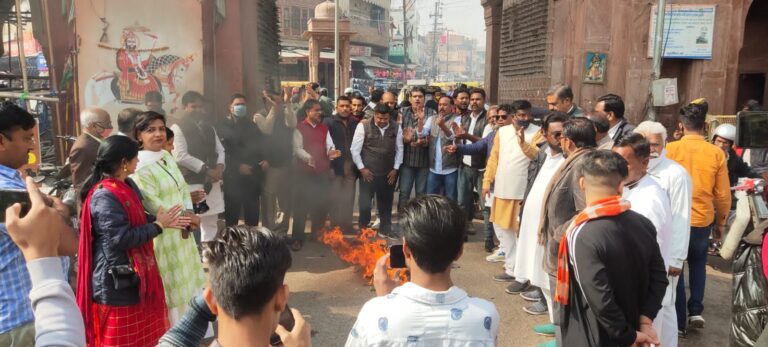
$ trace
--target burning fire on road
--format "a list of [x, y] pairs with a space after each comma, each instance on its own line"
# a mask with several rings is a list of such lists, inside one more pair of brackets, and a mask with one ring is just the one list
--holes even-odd
[[[342, 260], [348, 263], [356, 265], [360, 267], [363, 273], [363, 277], [371, 283], [376, 263], [380, 258], [388, 253], [387, 241], [377, 238], [376, 233], [373, 229], [362, 229], [357, 237], [353, 238], [345, 238], [343, 232], [338, 228], [321, 231], [319, 238], [321, 242], [331, 247], [332, 251]], [[391, 279], [394, 278], [402, 284], [408, 281], [408, 273], [402, 269], [387, 269]]]

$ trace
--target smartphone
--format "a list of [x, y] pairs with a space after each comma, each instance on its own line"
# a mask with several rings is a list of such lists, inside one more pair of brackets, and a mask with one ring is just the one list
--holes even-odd
[[6, 217], [5, 213], [7, 208], [16, 203], [20, 203], [22, 207], [21, 213], [21, 217], [23, 217], [29, 212], [31, 205], [31, 201], [28, 192], [25, 190], [17, 190], [5, 189], [0, 191], [0, 223], [4, 223]]
[[[288, 305], [286, 305], [285, 310], [280, 314], [279, 324], [283, 326], [286, 330], [291, 331], [293, 330], [295, 324], [295, 320], [293, 314]], [[279, 335], [273, 332], [270, 338], [270, 344], [273, 346], [278, 346], [282, 344], [281, 339]]]
[[405, 257], [403, 251], [403, 245], [390, 245], [390, 251], [389, 262], [390, 268], [406, 268]]

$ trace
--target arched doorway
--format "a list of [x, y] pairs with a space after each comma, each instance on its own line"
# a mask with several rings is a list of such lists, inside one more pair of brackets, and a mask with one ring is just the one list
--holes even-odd
[[757, 100], [761, 105], [765, 105], [768, 100], [768, 48], [765, 44], [765, 34], [768, 33], [768, 0], [754, 0], [747, 15], [744, 28], [744, 36], [743, 45], [739, 55], [739, 62], [738, 71], [739, 75], [737, 103], [737, 112], [747, 100], [752, 99]]

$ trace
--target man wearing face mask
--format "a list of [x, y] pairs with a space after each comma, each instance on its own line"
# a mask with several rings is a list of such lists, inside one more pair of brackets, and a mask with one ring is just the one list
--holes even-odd
[[[632, 134], [623, 138], [614, 146], [613, 151], [621, 155], [628, 163], [628, 174], [624, 181], [623, 198], [631, 203], [631, 209], [650, 220], [656, 230], [656, 237], [666, 269], [669, 269], [670, 259], [670, 250], [672, 239], [672, 216], [670, 202], [665, 191], [647, 172], [650, 155], [650, 144], [641, 134]], [[662, 308], [653, 323], [655, 329], [664, 346], [676, 346], [678, 337], [676, 315], [673, 297], [675, 289], [674, 282], [675, 277], [670, 278], [667, 270], [667, 278], [669, 282], [662, 303]]]
[[532, 113], [532, 104], [527, 100], [515, 100], [512, 104], [512, 106], [515, 110], [513, 121], [516, 125], [517, 133], [517, 139], [525, 155], [532, 160], [538, 155], [539, 149], [545, 142], [545, 138], [537, 125], [530, 126], [533, 118]]
[[73, 145], [70, 151], [69, 158], [72, 174], [72, 181], [75, 189], [79, 189], [82, 184], [93, 171], [93, 166], [98, 148], [100, 144], [105, 138], [111, 134], [113, 128], [109, 114], [104, 109], [98, 108], [86, 108], [80, 112], [80, 119], [82, 132]]
[[[680, 165], [667, 157], [665, 148], [667, 136], [667, 130], [661, 123], [649, 121], [641, 122], [634, 130], [634, 133], [638, 133], [644, 136], [650, 145], [650, 161], [648, 167], [648, 173], [665, 191], [670, 202], [672, 215], [671, 230], [671, 238], [669, 243], [667, 260], [668, 274], [671, 285], [675, 288], [687, 257], [690, 234], [692, 190], [692, 180], [686, 170]], [[664, 319], [664, 324], [671, 324], [667, 329], [674, 332], [671, 323], [677, 328], [676, 314], [673, 310], [671, 320]], [[672, 341], [664, 338], [669, 336], [665, 334], [661, 337], [663, 346], [673, 346]]]
[[494, 280], [501, 282], [510, 282], [505, 291], [509, 294], [519, 294], [527, 290], [529, 286], [529, 278], [515, 278], [517, 254], [516, 253], [517, 237], [519, 233], [518, 219], [527, 184], [527, 174], [530, 162], [530, 158], [524, 149], [530, 146], [524, 139], [533, 139], [534, 134], [539, 132], [540, 127], [530, 124], [530, 114], [520, 111], [530, 108], [530, 103], [524, 100], [516, 100], [511, 106], [501, 105], [506, 110], [515, 111], [512, 126], [502, 127], [498, 130], [491, 153], [483, 180], [482, 190], [484, 198], [490, 198], [490, 185], [494, 184], [494, 195], [489, 218], [500, 237], [504, 255], [504, 273], [494, 276]]
[[225, 168], [223, 180], [224, 184], [225, 219], [227, 227], [238, 225], [242, 209], [242, 214], [245, 224], [249, 226], [257, 226], [259, 222], [260, 210], [261, 183], [268, 164], [262, 152], [263, 144], [263, 135], [251, 118], [247, 111], [247, 101], [245, 96], [238, 93], [230, 97], [229, 114], [215, 122], [216, 132], [226, 152]]

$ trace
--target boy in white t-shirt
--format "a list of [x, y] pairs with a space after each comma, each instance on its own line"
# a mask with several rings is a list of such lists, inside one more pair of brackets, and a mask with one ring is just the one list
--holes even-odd
[[493, 303], [482, 299], [469, 297], [467, 293], [453, 284], [450, 273], [452, 263], [462, 256], [466, 224], [466, 219], [461, 209], [457, 204], [442, 196], [427, 195], [416, 198], [409, 202], [400, 214], [400, 223], [403, 236], [403, 249], [407, 266], [411, 274], [411, 281], [399, 287], [387, 274], [389, 254], [379, 259], [374, 274], [374, 286], [378, 297], [372, 299], [364, 305], [348, 337], [346, 346], [404, 346], [409, 345], [470, 346], [495, 346], [499, 323], [499, 315]]

